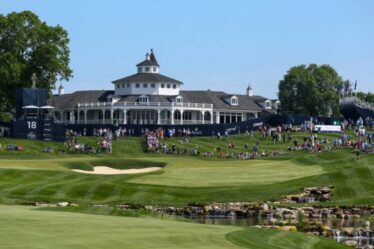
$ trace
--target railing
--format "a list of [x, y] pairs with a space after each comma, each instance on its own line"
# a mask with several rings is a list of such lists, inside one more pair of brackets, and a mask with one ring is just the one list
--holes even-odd
[[374, 110], [374, 105], [363, 101], [356, 97], [357, 96], [353, 96], [351, 97], [347, 97], [340, 99], [339, 100], [339, 104], [343, 105], [348, 104], [356, 104], [364, 108], [365, 108], [369, 109]]
[[[178, 120], [174, 120], [174, 124], [178, 125], [183, 124], [183, 125], [196, 124], [203, 124], [203, 122], [202, 120], [182, 120], [184, 121]], [[210, 124], [210, 121], [205, 121], [204, 123], [206, 124]]]
[[158, 107], [156, 106], [169, 107], [177, 107], [196, 108], [213, 108], [213, 104], [203, 103], [187, 103], [167, 102], [143, 102], [145, 103], [139, 102], [118, 102], [114, 103], [110, 102], [92, 102], [90, 103], [78, 103], [78, 107], [96, 107], [117, 106], [128, 106], [132, 107], [137, 106], [153, 106]]

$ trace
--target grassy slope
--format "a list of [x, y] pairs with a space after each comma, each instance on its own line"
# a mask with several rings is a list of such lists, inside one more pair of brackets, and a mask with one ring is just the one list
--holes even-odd
[[40, 249], [47, 248], [71, 248], [113, 248], [134, 248], [138, 249], [147, 248], [158, 248], [162, 249], [175, 248], [206, 249], [217, 248], [237, 249], [241, 248], [262, 249], [297, 249], [301, 248], [310, 249], [328, 248], [333, 249], [348, 248], [333, 242], [321, 238], [295, 233], [256, 229], [252, 228], [243, 230], [237, 227], [227, 226], [217, 226], [180, 222], [164, 219], [145, 217], [141, 218], [127, 217], [118, 217], [77, 213], [34, 210], [28, 207], [12, 206], [0, 206], [0, 220], [2, 224], [0, 228], [0, 248], [36, 248]]
[[[26, 145], [26, 152], [16, 152], [0, 151], [0, 156], [7, 159], [0, 160], [0, 202], [10, 203], [26, 201], [49, 201], [68, 200], [76, 202], [95, 202], [99, 203], [126, 202], [136, 202], [144, 204], [181, 205], [194, 201], [200, 202], [249, 200], [266, 200], [279, 198], [283, 194], [299, 192], [302, 187], [310, 186], [335, 185], [334, 204], [372, 204], [374, 200], [374, 186], [373, 182], [374, 159], [373, 155], [363, 156], [361, 160], [357, 161], [354, 154], [346, 150], [325, 153], [311, 154], [303, 152], [289, 153], [272, 159], [244, 161], [225, 159], [206, 159], [189, 156], [170, 156], [143, 154], [143, 141], [137, 138], [127, 138], [115, 142], [113, 154], [83, 155], [66, 155], [44, 154], [40, 152], [47, 142], [20, 140], [0, 140], [3, 146], [9, 142]], [[98, 176], [77, 174], [66, 169], [73, 164], [91, 165], [108, 159], [108, 164], [113, 161], [119, 166], [122, 160], [128, 159], [143, 160], [169, 163], [163, 170], [151, 174], [126, 176], [122, 175], [112, 176]], [[209, 151], [218, 146], [224, 148], [226, 141], [219, 141], [208, 138], [192, 138], [189, 146], [199, 145], [201, 151]], [[272, 145], [270, 141], [261, 141], [260, 148], [269, 149], [281, 148], [285, 151], [289, 143]], [[243, 150], [248, 137], [229, 137], [237, 145], [235, 150]], [[88, 143], [95, 144], [95, 139], [81, 139]], [[301, 134], [296, 137], [300, 141], [305, 134]], [[179, 143], [175, 138], [168, 143]], [[63, 145], [52, 143], [53, 147]], [[34, 170], [19, 170], [20, 168]], [[254, 142], [253, 137], [249, 143]]]

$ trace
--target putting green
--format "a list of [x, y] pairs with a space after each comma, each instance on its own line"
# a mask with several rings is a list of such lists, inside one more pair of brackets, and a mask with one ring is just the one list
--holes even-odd
[[169, 164], [163, 170], [162, 174], [144, 175], [133, 179], [128, 182], [157, 185], [192, 187], [232, 186], [245, 185], [263, 185], [277, 183], [314, 175], [323, 174], [323, 169], [319, 166], [314, 166], [302, 167], [288, 160], [280, 161], [266, 161], [262, 160], [238, 161], [209, 161], [205, 160], [181, 158]]
[[[66, 212], [36, 210], [30, 207], [14, 206], [0, 206], [0, 248], [13, 249], [17, 248], [42, 249], [52, 248], [56, 249], [65, 248], [73, 249], [92, 248], [108, 248], [115, 249], [120, 248], [143, 249], [154, 248], [167, 249], [171, 248], [208, 249], [217, 249], [221, 248], [232, 249], [246, 248], [257, 249], [296, 249], [303, 248], [307, 249], [322, 248], [346, 248], [331, 241], [298, 233], [265, 230], [252, 228], [243, 230], [242, 228], [230, 226], [206, 225], [147, 217], [141, 218], [108, 216]], [[253, 238], [258, 244], [249, 243]], [[320, 243], [326, 247], [315, 247]], [[284, 242], [279, 244], [280, 240]]]

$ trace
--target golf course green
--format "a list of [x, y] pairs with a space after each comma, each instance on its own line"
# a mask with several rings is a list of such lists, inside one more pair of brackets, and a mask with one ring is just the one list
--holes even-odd
[[[217, 147], [225, 149], [228, 142], [236, 143], [233, 152], [244, 151], [245, 144], [252, 146], [256, 138], [260, 143], [260, 151], [282, 151], [274, 156], [252, 160], [222, 159], [217, 157], [205, 158], [203, 156], [150, 154], [146, 152], [144, 139], [133, 137], [114, 140], [112, 153], [84, 154], [76, 152], [66, 153], [43, 153], [44, 146], [54, 147], [55, 151], [65, 148], [63, 143], [0, 138], [1, 147], [0, 154], [0, 221], [2, 225], [0, 229], [1, 248], [36, 248], [106, 248], [160, 248], [332, 248], [346, 248], [333, 241], [300, 233], [230, 226], [204, 225], [177, 220], [167, 217], [163, 219], [145, 214], [129, 217], [109, 215], [103, 211], [85, 213], [78, 210], [71, 212], [61, 212], [33, 208], [19, 205], [37, 202], [55, 203], [65, 201], [88, 207], [93, 204], [101, 204], [112, 205], [125, 203], [166, 206], [183, 206], [193, 202], [197, 203], [278, 200], [284, 195], [298, 193], [305, 187], [333, 186], [333, 200], [319, 204], [328, 206], [349, 205], [370, 205], [374, 203], [374, 158], [373, 154], [363, 155], [357, 161], [355, 153], [348, 149], [335, 150], [321, 153], [297, 152], [288, 152], [287, 148], [292, 143], [284, 142], [274, 144], [269, 140], [263, 140], [259, 137], [251, 138], [243, 135], [230, 137], [219, 140], [211, 137], [191, 138], [188, 144], [182, 143], [177, 139], [165, 140], [169, 145], [174, 144], [180, 151], [197, 146], [201, 152], [215, 151]], [[72, 169], [92, 171], [97, 166], [105, 166], [116, 169], [141, 169], [151, 167], [160, 167], [158, 171], [149, 173], [106, 175], [89, 175], [76, 172]], [[22, 145], [25, 149], [21, 151], [9, 151], [5, 149], [7, 144]], [[96, 145], [98, 138], [78, 138], [78, 142]], [[301, 141], [307, 133], [298, 133], [293, 137]], [[337, 135], [332, 134], [320, 135], [331, 140]]]

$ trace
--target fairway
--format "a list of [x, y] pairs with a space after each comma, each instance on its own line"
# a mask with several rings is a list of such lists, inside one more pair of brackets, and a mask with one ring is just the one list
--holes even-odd
[[288, 160], [282, 161], [266, 161], [262, 160], [238, 161], [211, 161], [195, 159], [196, 160], [183, 158], [169, 163], [162, 174], [152, 175], [146, 175], [135, 178], [129, 181], [135, 183], [161, 185], [187, 187], [211, 187], [216, 186], [259, 185], [272, 184], [295, 179], [324, 173], [323, 169], [316, 165], [305, 167], [300, 166]]
[[147, 249], [151, 248], [160, 249], [188, 248], [193, 249], [238, 249], [242, 248], [259, 249], [288, 249], [347, 248], [332, 241], [325, 239], [298, 233], [264, 230], [255, 228], [245, 229], [239, 227], [197, 224], [150, 217], [122, 217], [53, 211], [41, 211], [34, 208], [15, 206], [0, 206], [0, 249], [7, 249], [47, 249], [51, 248], [58, 249], [67, 248], [71, 249], [94, 248], [100, 249], [104, 248], [119, 249], [128, 248]]

